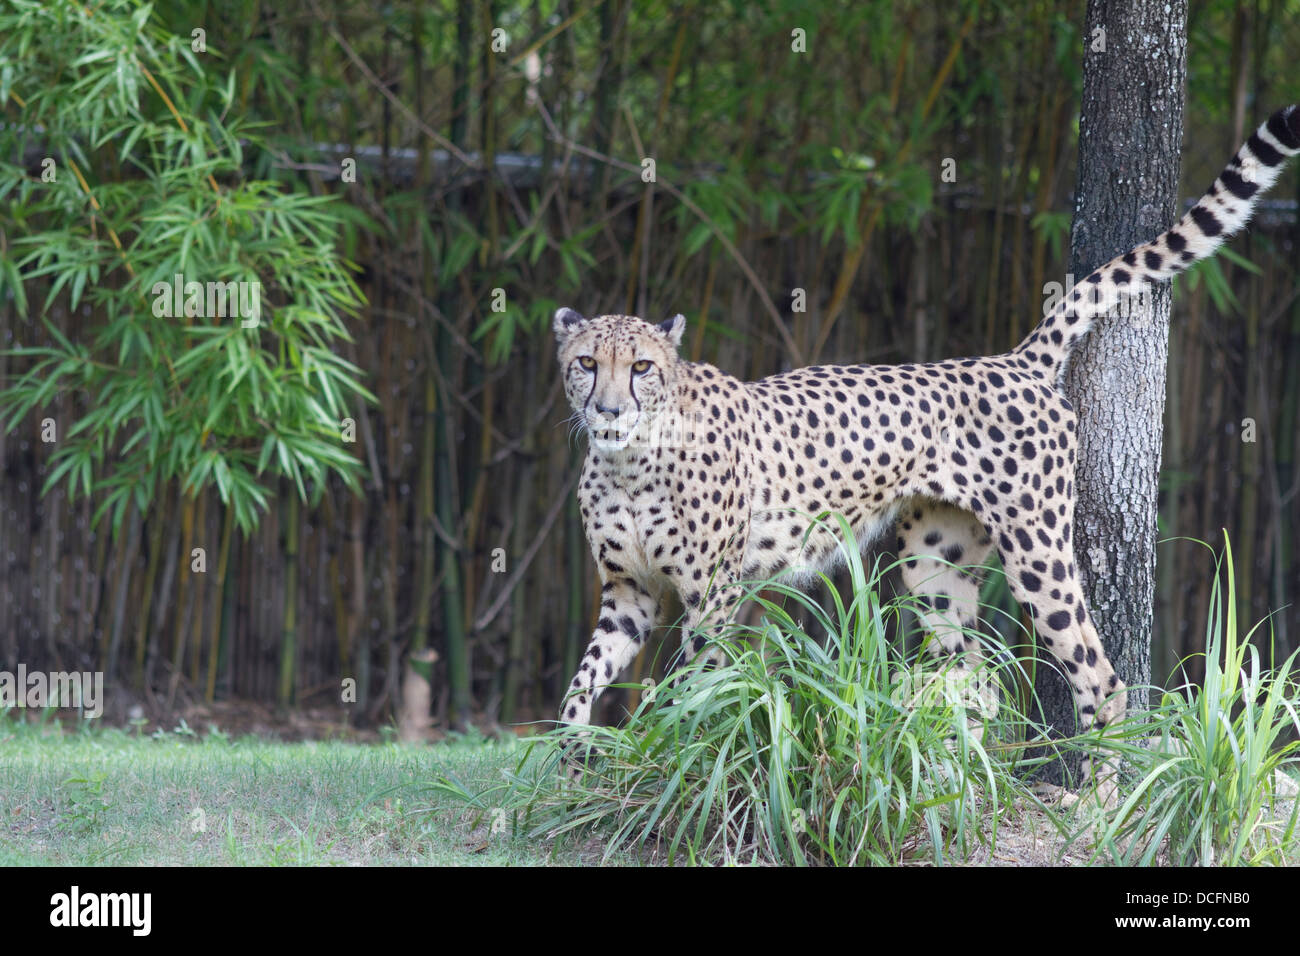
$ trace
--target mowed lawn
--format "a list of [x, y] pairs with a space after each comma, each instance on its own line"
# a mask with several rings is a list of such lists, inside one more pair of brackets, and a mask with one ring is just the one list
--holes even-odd
[[466, 739], [429, 745], [322, 742], [285, 743], [185, 729], [151, 736], [110, 729], [68, 733], [55, 727], [24, 724], [0, 716], [0, 865], [542, 865], [599, 863], [602, 846], [549, 845], [513, 835], [500, 814], [495, 835], [489, 819], [477, 820], [464, 804], [429, 787], [440, 774], [451, 773], [474, 793], [501, 779], [501, 771], [513, 768], [524, 753], [524, 743]]

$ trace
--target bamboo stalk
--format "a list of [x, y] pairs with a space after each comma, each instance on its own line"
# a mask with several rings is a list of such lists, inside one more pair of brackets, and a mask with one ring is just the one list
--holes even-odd
[[113, 606], [110, 613], [110, 625], [106, 630], [109, 635], [108, 651], [104, 659], [105, 672], [109, 675], [117, 676], [117, 661], [120, 650], [129, 585], [135, 577], [133, 570], [136, 564], [142, 535], [142, 517], [133, 500], [128, 510], [128, 530], [122, 556], [116, 566]]
[[[528, 606], [526, 588], [517, 585], [512, 595], [511, 617], [506, 652], [506, 665], [501, 701], [501, 721], [508, 724], [515, 721], [519, 709], [519, 696], [524, 677], [523, 668], [526, 639], [534, 624], [526, 612]], [[518, 562], [526, 549], [530, 527], [529, 515], [535, 465], [535, 433], [527, 436], [521, 449], [522, 465], [516, 487], [514, 525], [512, 529], [510, 555]], [[532, 407], [536, 401], [537, 371], [535, 363], [529, 363], [525, 373], [524, 392], [527, 400], [524, 407]]]
[[216, 587], [210, 629], [210, 641], [204, 700], [210, 704], [214, 701], [217, 669], [221, 645], [226, 582], [234, 527], [234, 508], [227, 506], [225, 510], [222, 528], [217, 570]]
[[435, 560], [437, 544], [435, 526], [434, 456], [436, 440], [436, 390], [432, 376], [426, 376], [424, 394], [424, 419], [418, 492], [420, 554], [417, 572], [415, 624], [411, 650], [418, 651], [425, 647], [432, 624], [432, 614], [435, 595]]
[[297, 643], [297, 587], [299, 542], [299, 500], [296, 490], [291, 490], [285, 503], [286, 519], [283, 547], [284, 559], [283, 615], [281, 631], [279, 676], [277, 696], [277, 703], [282, 708], [290, 706], [294, 699], [294, 684], [296, 673]]
[[334, 502], [334, 494], [326, 493], [324, 501], [329, 539], [327, 565], [328, 584], [332, 601], [332, 616], [335, 630], [336, 650], [336, 676], [347, 675], [349, 671], [349, 618], [342, 583], [340, 541], [346, 541], [348, 530], [341, 520]]
[[187, 643], [185, 629], [189, 599], [191, 573], [190, 566], [196, 504], [196, 496], [191, 492], [182, 492], [180, 568], [178, 574], [176, 612], [173, 624], [172, 657], [172, 674], [169, 687], [168, 706], [171, 706], [179, 679], [183, 672], [184, 655]]
[[358, 496], [350, 499], [351, 509], [351, 533], [349, 537], [352, 559], [352, 605], [350, 617], [352, 632], [352, 646], [355, 650], [352, 657], [356, 670], [356, 706], [362, 713], [368, 704], [371, 673], [370, 644], [370, 630], [365, 624], [364, 611], [366, 604], [367, 580], [365, 565], [365, 499]]
[[[440, 539], [443, 616], [449, 696], [449, 721], [458, 728], [467, 725], [470, 705], [470, 683], [461, 576], [461, 554], [456, 544]], [[454, 491], [453, 438], [455, 433], [453, 400], [450, 393], [441, 389], [436, 394], [435, 509], [443, 529], [454, 529], [460, 524]], [[465, 146], [469, 127], [470, 78], [473, 64], [473, 7], [469, 4], [460, 4], [457, 9], [456, 55], [453, 59], [453, 108], [449, 141]], [[442, 364], [443, 389], [450, 390], [457, 386], [459, 377], [446, 326], [439, 325], [434, 357]], [[458, 211], [463, 198], [458, 191], [448, 197], [449, 209]], [[444, 292], [444, 312], [452, 312], [453, 299]]]
[[[493, 448], [492, 441], [496, 391], [496, 379], [490, 379], [484, 384], [480, 406], [479, 449], [473, 475], [468, 483], [474, 487], [464, 523], [464, 544], [463, 553], [468, 556], [476, 553], [483, 528]], [[465, 595], [464, 606], [472, 617], [477, 591], [478, 579], [475, 571], [480, 562], [465, 560], [463, 569], [465, 578], [464, 591]], [[467, 617], [467, 627], [472, 625]]]
[[[204, 577], [195, 582], [197, 586], [194, 588], [193, 609], [188, 616], [191, 633], [190, 670], [190, 681], [196, 688], [199, 684], [202, 660], [201, 650], [204, 616], [204, 600], [210, 589], [200, 583], [206, 581], [206, 562], [209, 551], [210, 553], [206, 511], [209, 494], [201, 490], [198, 495], [198, 503], [196, 519], [196, 527], [204, 542], [205, 566]], [[188, 552], [186, 558], [188, 571], [193, 574], [192, 557]]]

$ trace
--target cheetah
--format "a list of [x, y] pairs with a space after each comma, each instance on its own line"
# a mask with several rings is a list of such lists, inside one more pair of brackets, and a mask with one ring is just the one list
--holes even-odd
[[835, 562], [842, 543], [828, 525], [809, 526], [809, 518], [828, 511], [843, 514], [863, 547], [895, 525], [903, 582], [918, 599], [931, 645], [969, 667], [980, 657], [971, 632], [978, 614], [978, 568], [996, 547], [1011, 589], [1068, 678], [1082, 728], [1103, 727], [1124, 715], [1127, 692], [1103, 649], [1084, 599], [1072, 551], [1077, 416], [1059, 387], [1073, 347], [1121, 299], [1186, 270], [1246, 224], [1257, 196], [1275, 182], [1285, 159], [1300, 151], [1300, 109], [1293, 105], [1276, 113], [1254, 132], [1191, 210], [1166, 232], [1103, 265], [1072, 288], [1018, 347], [1003, 355], [894, 366], [814, 366], [744, 383], [713, 366], [678, 357], [686, 319], [679, 314], [656, 325], [624, 314], [586, 318], [571, 308], [558, 308], [552, 321], [566, 396], [590, 443], [577, 490], [583, 523], [601, 579], [600, 618], [561, 708], [560, 724], [587, 725], [596, 699], [638, 653], [657, 620], [658, 599], [671, 587], [684, 604], [684, 651], [693, 658], [730, 617], [741, 596], [735, 582], [787, 572], [810, 574]]

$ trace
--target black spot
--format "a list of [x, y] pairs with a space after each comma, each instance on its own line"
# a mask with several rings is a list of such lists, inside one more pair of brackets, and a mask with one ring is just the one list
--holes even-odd
[[1061, 610], [1052, 613], [1047, 619], [1047, 625], [1054, 630], [1061, 631], [1068, 629], [1070, 625], [1070, 614], [1066, 611]]
[[1248, 144], [1250, 149], [1261, 163], [1270, 167], [1279, 165], [1283, 159], [1283, 155], [1266, 142], [1255, 132], [1249, 137]]
[[1222, 233], [1222, 225], [1214, 214], [1204, 207], [1194, 206], [1191, 212], [1191, 216], [1198, 226], [1206, 236], [1214, 236]]
[[1267, 122], [1267, 127], [1270, 133], [1280, 142], [1289, 149], [1300, 149], [1300, 111], [1291, 108], [1278, 111], [1271, 116]]
[[1233, 170], [1225, 169], [1219, 177], [1229, 192], [1238, 199], [1249, 199], [1258, 189], [1257, 184], [1246, 180]]

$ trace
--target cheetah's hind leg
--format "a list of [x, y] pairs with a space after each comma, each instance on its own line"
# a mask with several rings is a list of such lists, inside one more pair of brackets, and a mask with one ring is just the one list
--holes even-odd
[[984, 722], [998, 713], [998, 687], [991, 662], [987, 660], [976, 630], [979, 617], [979, 594], [984, 562], [992, 548], [992, 539], [984, 525], [970, 512], [936, 502], [919, 502], [899, 519], [897, 546], [904, 584], [917, 600], [922, 625], [930, 637], [929, 648], [932, 655], [950, 664], [944, 674], [928, 680], [921, 693], [934, 693], [940, 680], [945, 691], [957, 693], [982, 719], [968, 718], [968, 725], [977, 739], [982, 739]]

